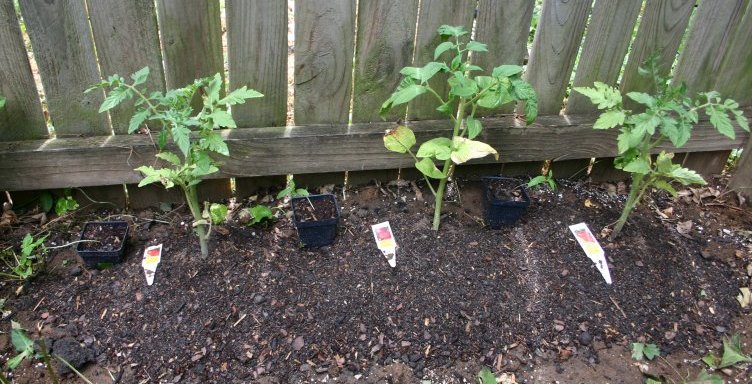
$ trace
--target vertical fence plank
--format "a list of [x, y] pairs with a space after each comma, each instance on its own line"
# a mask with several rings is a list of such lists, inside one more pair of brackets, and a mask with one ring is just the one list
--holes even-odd
[[[429, 62], [433, 61], [435, 47], [441, 42], [436, 30], [442, 25], [447, 24], [456, 26], [461, 24], [468, 32], [471, 30], [475, 8], [475, 2], [463, 0], [422, 0], [418, 22], [415, 51], [413, 63], [414, 66], [422, 66]], [[443, 119], [447, 116], [436, 110], [437, 100], [428, 96], [423, 96], [415, 99], [408, 105], [408, 116], [412, 119], [418, 120], [431, 119]], [[441, 96], [445, 98], [448, 90], [446, 83], [446, 76], [441, 74], [434, 77], [430, 82], [431, 87]]]
[[[527, 45], [532, 16], [535, 4], [535, 0], [480, 0], [478, 4], [478, 13], [476, 23], [476, 40], [487, 44], [489, 52], [482, 52], [473, 56], [473, 63], [479, 66], [489, 73], [493, 68], [503, 64], [523, 65], [525, 59], [528, 54]], [[501, 114], [510, 113], [514, 110], [514, 106], [505, 106], [496, 110], [480, 109], [476, 112], [476, 116], [497, 116]]]
[[307, 0], [295, 2], [295, 103], [294, 107], [296, 124], [347, 122], [349, 115], [355, 19], [354, 2], [347, 0]]
[[[413, 40], [417, 18], [418, 0], [361, 0], [359, 4], [357, 42], [354, 77], [354, 89], [352, 118], [354, 123], [363, 122], [379, 121], [379, 110], [381, 105], [401, 81], [400, 69], [411, 63], [414, 44]], [[400, 108], [391, 112], [386, 120], [396, 120], [404, 115], [404, 109]]]
[[112, 132], [105, 115], [97, 112], [103, 98], [101, 90], [84, 94], [84, 90], [100, 80], [96, 62], [84, 0], [53, 0], [43, 1], [21, 0], [20, 4], [42, 80], [52, 123], [58, 136], [77, 135], [108, 135]]
[[[650, 93], [655, 90], [651, 79], [639, 75], [638, 67], [654, 53], [659, 54], [659, 62], [664, 75], [670, 71], [693, 9], [695, 4], [695, 0], [648, 0], [643, 14], [638, 32], [632, 47], [628, 61], [624, 71], [621, 87], [622, 93], [637, 91]], [[627, 99], [624, 103], [631, 108], [636, 106]]]
[[197, 78], [212, 76], [218, 73], [224, 75], [221, 36], [220, 8], [218, 0], [158, 0], [158, 6], [159, 26], [162, 39], [163, 53], [165, 65], [165, 76], [167, 88], [181, 87], [192, 82]]
[[[165, 86], [154, 2], [150, 0], [97, 0], [88, 2], [90, 20], [102, 76], [106, 77], [116, 73], [128, 79], [130, 75], [147, 65], [150, 69], [149, 81], [144, 85], [151, 91], [163, 91]], [[133, 103], [127, 103], [112, 109], [110, 113], [113, 130], [116, 134], [123, 134], [127, 133], [129, 122], [135, 110]]]
[[[712, 89], [718, 76], [722, 58], [727, 54], [733, 34], [736, 30], [750, 0], [727, 0], [722, 7], [716, 3], [704, 1], [700, 3], [685, 46], [675, 70], [673, 81], [677, 83], [682, 81], [688, 86], [688, 92], [691, 96], [697, 92], [708, 91]], [[689, 153], [683, 164], [706, 177], [722, 172], [731, 151], [727, 151], [721, 151]]]
[[725, 96], [733, 98], [742, 105], [747, 106], [752, 105], [752, 92], [749, 91], [752, 86], [752, 44], [749, 43], [752, 41], [752, 2], [748, 2], [743, 18], [737, 27], [729, 46], [726, 50], [716, 79], [715, 88]]
[[540, 19], [535, 36], [528, 66], [525, 76], [537, 92], [539, 100], [539, 111], [540, 115], [551, 114], [560, 114], [562, 103], [585, 28], [591, 4], [590, 0], [576, 1], [550, 0], [543, 3]]
[[254, 100], [232, 107], [232, 114], [239, 127], [261, 127], [285, 125], [287, 101], [287, 4], [283, 1], [249, 0], [228, 0], [226, 4], [229, 73], [230, 89], [240, 88], [245, 85], [264, 94], [263, 98]]
[[9, 1], [2, 1], [0, 5], [0, 96], [6, 97], [6, 106], [0, 110], [0, 141], [10, 141], [32, 139], [42, 139], [48, 137], [48, 133], [42, 112], [40, 101], [38, 96], [13, 3]]

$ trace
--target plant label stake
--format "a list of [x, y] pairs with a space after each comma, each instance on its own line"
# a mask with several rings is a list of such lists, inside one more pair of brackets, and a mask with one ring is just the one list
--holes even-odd
[[155, 274], [157, 267], [161, 260], [162, 244], [152, 246], [145, 248], [144, 255], [142, 261], [142, 266], [144, 270], [147, 282], [150, 287], [153, 283]]
[[593, 262], [602, 275], [607, 284], [612, 284], [612, 281], [606, 260], [604, 251], [585, 223], [574, 224], [568, 227], [574, 235], [575, 238], [586, 254]]
[[396, 267], [396, 249], [398, 248], [388, 221], [377, 224], [371, 226], [377, 246], [387, 260], [391, 267]]

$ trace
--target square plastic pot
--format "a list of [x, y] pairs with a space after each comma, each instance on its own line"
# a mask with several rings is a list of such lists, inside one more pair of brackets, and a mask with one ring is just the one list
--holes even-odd
[[104, 222], [86, 222], [82, 230], [79, 240], [90, 240], [105, 241], [106, 239], [89, 238], [85, 237], [88, 229], [97, 226], [106, 226], [114, 229], [117, 234], [116, 236], [120, 239], [120, 247], [113, 249], [94, 249], [88, 248], [85, 242], [80, 242], [77, 244], [76, 251], [83, 260], [88, 268], [94, 268], [106, 265], [116, 264], [122, 261], [126, 246], [129, 229], [128, 223], [124, 221], [108, 221]]
[[[529, 206], [530, 200], [525, 183], [517, 179], [503, 177], [487, 176], [481, 178], [483, 191], [482, 196], [482, 200], [484, 212], [484, 221], [491, 229], [499, 229], [503, 226], [510, 226], [516, 224]], [[514, 188], [519, 190], [521, 195], [522, 201], [503, 199], [496, 198], [490, 189], [493, 183], [499, 181], [509, 183], [512, 185], [518, 185]]]
[[[292, 199], [291, 204], [293, 208], [293, 220], [301, 242], [306, 247], [316, 248], [331, 245], [335, 239], [340, 215], [340, 210], [336, 198], [333, 194], [322, 194], [320, 195], [311, 195], [307, 197], [296, 197]], [[303, 214], [297, 208], [300, 200], [309, 206], [308, 200], [315, 206], [316, 202], [328, 200], [332, 202], [335, 208], [335, 217], [326, 219], [316, 220], [309, 220], [303, 221]]]

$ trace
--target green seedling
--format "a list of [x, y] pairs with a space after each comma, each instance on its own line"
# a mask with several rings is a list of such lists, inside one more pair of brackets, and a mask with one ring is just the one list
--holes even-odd
[[20, 255], [9, 248], [3, 251], [3, 260], [8, 268], [9, 273], [0, 273], [1, 276], [11, 280], [15, 280], [24, 281], [34, 276], [44, 262], [44, 257], [47, 253], [47, 249], [43, 243], [46, 240], [47, 236], [36, 239], [30, 234], [27, 234], [22, 241]]
[[225, 204], [213, 203], [209, 205], [208, 211], [211, 221], [213, 225], [218, 225], [225, 221], [228, 213], [228, 208]]
[[633, 359], [639, 361], [644, 359], [651, 360], [660, 355], [660, 351], [658, 347], [654, 344], [648, 344], [636, 342], [631, 344], [632, 350], [632, 355], [631, 355]]
[[[668, 142], [676, 148], [684, 146], [690, 138], [693, 127], [699, 122], [699, 111], [709, 115], [710, 124], [720, 133], [732, 139], [736, 137], [732, 119], [744, 130], [749, 131], [748, 121], [735, 101], [723, 98], [715, 91], [699, 93], [694, 99], [687, 96], [687, 89], [684, 84], [672, 85], [670, 79], [660, 75], [657, 60], [653, 58], [640, 68], [640, 74], [651, 77], [655, 82], [656, 93], [652, 95], [641, 92], [630, 92], [625, 96], [644, 107], [643, 113], [629, 110], [623, 106], [622, 96], [617, 89], [597, 81], [593, 87], [575, 87], [574, 90], [588, 97], [602, 112], [594, 124], [593, 129], [608, 129], [619, 127], [620, 133], [617, 139], [617, 156], [614, 161], [615, 167], [631, 174], [631, 189], [623, 210], [610, 236], [611, 241], [618, 236], [632, 211], [636, 208], [644, 194], [650, 187], [665, 190], [675, 197], [677, 192], [671, 183], [677, 182], [683, 185], [706, 184], [705, 180], [696, 172], [673, 162], [674, 154], [658, 150], [658, 146]], [[654, 152], [658, 152], [657, 157], [653, 157]]]
[[479, 384], [497, 384], [497, 382], [496, 378], [494, 374], [491, 370], [486, 367], [484, 367], [479, 371], [477, 379]]
[[290, 175], [287, 179], [286, 187], [277, 194], [276, 197], [279, 200], [289, 199], [295, 197], [305, 197], [311, 194], [304, 188], [297, 188], [294, 180]]
[[[449, 60], [429, 62], [422, 67], [405, 67], [400, 72], [404, 77], [392, 95], [382, 104], [380, 113], [382, 117], [395, 108], [401, 106], [422, 95], [434, 98], [438, 105], [437, 110], [449, 117], [454, 122], [451, 137], [437, 137], [423, 142], [415, 153], [412, 149], [416, 142], [415, 133], [404, 125], [387, 131], [384, 137], [384, 145], [388, 150], [409, 155], [414, 159], [416, 168], [422, 173], [435, 199], [433, 230], [439, 230], [442, 203], [447, 183], [452, 175], [456, 165], [475, 159], [492, 155], [498, 160], [498, 152], [488, 144], [474, 139], [481, 135], [483, 128], [481, 119], [474, 117], [478, 108], [494, 109], [509, 103], [524, 101], [524, 111], [527, 124], [533, 122], [537, 115], [537, 96], [531, 85], [522, 79], [523, 68], [516, 65], [502, 65], [493, 69], [491, 76], [472, 74], [484, 70], [471, 62], [470, 53], [476, 55], [487, 51], [486, 44], [466, 39], [467, 31], [461, 26], [442, 25], [437, 31], [443, 41], [434, 50], [434, 60], [444, 57]], [[428, 82], [439, 73], [447, 75], [448, 93], [441, 96]], [[431, 179], [440, 181], [435, 189]], [[437, 167], [436, 162], [443, 163], [441, 170]]]
[[752, 362], [752, 357], [751, 357], [743, 352], [741, 344], [741, 339], [739, 334], [736, 334], [729, 338], [724, 336], [723, 343], [723, 353], [720, 358], [711, 352], [710, 352], [701, 360], [704, 362], [712, 369], [720, 369], [730, 367], [742, 363], [748, 363]]
[[[105, 112], [127, 100], [135, 99], [136, 111], [129, 122], [128, 133], [136, 132], [147, 122], [159, 129], [155, 145], [159, 148], [156, 158], [162, 162], [156, 166], [142, 166], [136, 169], [144, 176], [138, 187], [160, 182], [166, 189], [178, 186], [183, 190], [186, 201], [194, 218], [193, 227], [199, 239], [202, 258], [208, 258], [208, 238], [210, 234], [211, 218], [204, 216], [198, 199], [197, 186], [205, 177], [219, 171], [219, 158], [229, 156], [229, 148], [223, 136], [217, 130], [223, 128], [236, 128], [236, 123], [228, 111], [229, 106], [245, 103], [247, 99], [262, 97], [262, 94], [245, 86], [231, 92], [225, 97], [221, 96], [224, 83], [220, 75], [198, 79], [183, 88], [173, 89], [163, 93], [158, 91], [149, 93], [143, 86], [149, 76], [149, 68], [145, 67], [132, 75], [130, 82], [118, 75], [114, 75], [89, 89], [104, 88], [109, 92], [98, 111]], [[193, 110], [192, 101], [198, 93], [204, 103], [199, 110]]]
[[554, 193], [557, 189], [557, 185], [555, 180], [553, 176], [553, 171], [549, 170], [547, 174], [539, 175], [531, 179], [527, 184], [528, 188], [532, 188], [536, 187], [540, 185], [547, 185], [549, 189]]
[[268, 207], [264, 205], [256, 205], [247, 210], [251, 218], [247, 225], [252, 226], [260, 223], [265, 220], [273, 220], [274, 216], [272, 210]]

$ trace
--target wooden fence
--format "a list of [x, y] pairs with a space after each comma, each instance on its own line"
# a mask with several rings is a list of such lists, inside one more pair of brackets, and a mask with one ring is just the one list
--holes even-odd
[[[615, 132], [592, 131], [594, 107], [579, 94], [566, 98], [569, 86], [591, 85], [595, 81], [621, 84], [622, 91], [650, 90], [650, 83], [638, 75], [637, 66], [656, 51], [664, 68], [672, 68], [677, 81], [686, 81], [690, 91], [717, 90], [747, 106], [752, 104], [752, 6], [749, 0], [545, 0], [540, 11], [531, 0], [296, 0], [292, 16], [285, 0], [20, 0], [20, 16], [12, 0], [0, 0], [0, 94], [7, 98], [6, 108], [0, 112], [0, 190], [34, 190], [71, 187], [116, 186], [98, 189], [122, 194], [122, 185], [140, 181], [136, 166], [153, 163], [154, 147], [148, 136], [125, 134], [132, 108], [122, 107], [103, 115], [96, 112], [105, 94], [82, 92], [108, 74], [129, 75], [147, 64], [152, 69], [148, 87], [161, 90], [184, 85], [194, 78], [225, 73], [229, 90], [246, 84], [264, 93], [265, 97], [231, 109], [240, 128], [225, 132], [231, 151], [215, 181], [205, 183], [216, 195], [229, 194], [229, 177], [236, 177], [239, 195], [259, 181], [258, 176], [355, 172], [412, 167], [411, 159], [384, 150], [381, 135], [401, 116], [393, 115], [384, 123], [378, 117], [378, 107], [400, 81], [399, 68], [429, 61], [437, 41], [435, 31], [443, 23], [475, 28], [477, 40], [488, 43], [490, 53], [480, 56], [477, 63], [487, 69], [502, 64], [526, 64], [526, 76], [539, 94], [541, 117], [527, 128], [511, 116], [486, 114], [482, 139], [501, 151], [500, 171], [537, 173], [543, 160], [553, 160], [554, 175], [564, 177], [586, 169], [591, 158], [598, 158], [590, 173], [593, 178], [616, 178], [609, 158], [615, 155]], [[731, 149], [748, 146], [748, 134], [739, 130], [736, 140], [727, 140], [702, 123], [684, 149], [684, 163], [707, 175], [720, 172]], [[450, 128], [431, 104], [419, 99], [409, 105], [408, 120], [422, 138]], [[752, 148], [746, 148], [734, 187], [752, 187]], [[294, 24], [293, 98], [288, 91], [288, 25]], [[130, 187], [129, 192], [150, 201], [163, 199], [154, 188], [139, 191]], [[538, 21], [531, 47], [527, 44], [534, 16]], [[41, 103], [35, 76], [38, 70], [45, 100]], [[295, 126], [286, 126], [289, 103], [294, 115]], [[477, 163], [494, 162], [490, 157]]]

